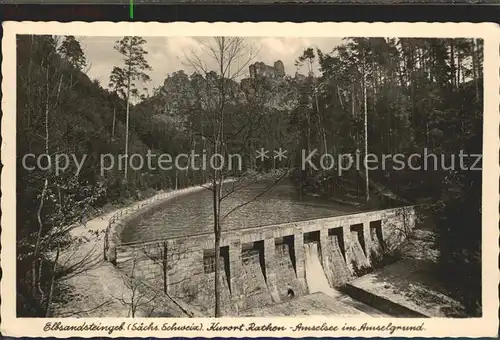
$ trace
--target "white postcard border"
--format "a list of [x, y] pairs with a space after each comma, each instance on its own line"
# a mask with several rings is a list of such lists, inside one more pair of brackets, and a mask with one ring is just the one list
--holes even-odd
[[[471, 337], [494, 336], [498, 333], [498, 294], [499, 272], [498, 266], [499, 214], [499, 125], [500, 121], [499, 106], [499, 52], [500, 30], [496, 24], [486, 23], [477, 24], [469, 23], [256, 23], [122, 23], [100, 22], [91, 23], [79, 22], [64, 23], [54, 22], [4, 22], [3, 26], [2, 99], [2, 145], [1, 206], [2, 210], [1, 261], [3, 276], [1, 282], [1, 333], [6, 336], [69, 337], [119, 336], [150, 337], [222, 337], [265, 336], [269, 337], [340, 336], [393, 337]], [[289, 37], [363, 37], [446, 37], [450, 38], [475, 37], [484, 39], [484, 134], [483, 159], [482, 276], [483, 316], [479, 318], [458, 319], [440, 318], [419, 319], [389, 318], [345, 318], [321, 316], [311, 317], [224, 318], [220, 319], [200, 318], [171, 319], [165, 318], [63, 318], [16, 318], [16, 198], [15, 194], [16, 162], [16, 34], [36, 34], [112, 36], [136, 35], [143, 36], [269, 36], [271, 32], [272, 36]], [[133, 331], [116, 331], [111, 334], [104, 331], [60, 332], [43, 331], [48, 322], [58, 322], [69, 325], [91, 324], [116, 325], [142, 322], [146, 325], [152, 322], [160, 326], [165, 323], [189, 326], [203, 324], [205, 329], [213, 322], [219, 322], [224, 325], [257, 324], [291, 327], [301, 322], [305, 325], [320, 325], [324, 323], [341, 326], [338, 331], [326, 332], [295, 332], [288, 328], [284, 331], [245, 331], [241, 332]], [[397, 331], [393, 333], [377, 331], [356, 332], [342, 331], [342, 326], [346, 323], [360, 325], [365, 322], [374, 325], [424, 325], [426, 331]]]

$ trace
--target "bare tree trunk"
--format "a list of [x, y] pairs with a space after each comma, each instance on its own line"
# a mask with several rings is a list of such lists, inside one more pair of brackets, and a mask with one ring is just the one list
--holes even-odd
[[478, 39], [475, 39], [474, 41], [476, 48], [476, 54], [478, 78], [483, 78], [483, 70], [482, 63], [484, 59], [484, 52], [482, 46], [479, 42]]
[[[44, 184], [43, 184], [39, 205], [37, 211], [37, 219], [39, 227], [38, 231], [35, 245], [33, 262], [32, 267], [32, 284], [33, 294], [35, 294], [37, 287], [41, 295], [42, 301], [45, 295], [41, 289], [39, 279], [42, 266], [42, 262], [40, 258], [40, 249], [43, 226], [43, 223], [41, 215], [43, 209], [44, 203], [45, 198], [48, 187], [48, 174], [45, 174]], [[46, 74], [46, 89], [45, 112], [45, 153], [49, 154], [49, 83], [49, 67], [47, 63]], [[37, 264], [39, 264], [39, 269], [37, 272]]]
[[[221, 317], [220, 287], [220, 245], [221, 237], [220, 214], [220, 198], [221, 194], [220, 189], [222, 185], [222, 175], [216, 166], [214, 170], [213, 191], [214, 228], [215, 242], [214, 246], [215, 250], [215, 283], [214, 287], [215, 291], [215, 317]], [[224, 54], [226, 49], [225, 42], [225, 37], [221, 37], [219, 43], [219, 53], [220, 61], [219, 65], [220, 69], [219, 89], [220, 93], [218, 117], [215, 117], [216, 134], [214, 139], [215, 143], [214, 154], [216, 155], [220, 152], [222, 152], [223, 130], [224, 107], [225, 99], [225, 83]]]
[[[214, 227], [214, 231], [215, 241], [214, 245], [215, 257], [215, 275], [214, 282], [215, 305], [214, 316], [217, 317], [221, 317], [220, 282], [220, 244], [221, 238], [220, 215], [220, 186], [222, 185], [220, 177], [220, 171], [217, 167], [213, 170], [214, 172], [214, 177], [212, 181], [213, 201]], [[214, 151], [214, 155], [217, 155], [220, 151], [219, 145], [220, 143], [220, 124], [219, 122], [218, 130], [215, 141]]]
[[458, 82], [456, 78], [456, 71], [455, 60], [455, 56], [454, 39], [451, 39], [450, 46], [451, 44], [450, 51], [450, 57], [451, 69], [452, 77], [451, 81], [454, 88], [458, 88]]
[[163, 254], [162, 259], [163, 279], [163, 283], [164, 293], [167, 294], [168, 292], [168, 263], [167, 259], [168, 253], [168, 243], [165, 241], [163, 244]]
[[[128, 165], [129, 131], [129, 125], [130, 103], [130, 98], [131, 76], [131, 65], [130, 61], [128, 66], [127, 83], [127, 92], [126, 115], [126, 127], [125, 150], [125, 158], [126, 162], [124, 172], [124, 182], [127, 183], [128, 181]], [[131, 59], [132, 51], [132, 37], [130, 37], [129, 42], [129, 60]]]
[[366, 162], [368, 154], [368, 139], [367, 116], [367, 101], [366, 78], [366, 65], [365, 50], [363, 47], [363, 82], [364, 104], [364, 137], [365, 159], [365, 166], [366, 188], [366, 201], [368, 202], [370, 198], [369, 189], [369, 179], [368, 168]]
[[[28, 76], [27, 97], [30, 98], [32, 97], [31, 92], [31, 78], [33, 59], [33, 55], [32, 51], [33, 49], [33, 45], [34, 35], [30, 35], [30, 49], [29, 47], [30, 52], [29, 55]], [[32, 107], [30, 104], [30, 109], [28, 110], [27, 125], [29, 129], [31, 126], [31, 121]], [[30, 102], [30, 100], [27, 101]]]
[[352, 100], [351, 98], [352, 104], [351, 109], [352, 117], [354, 118], [356, 114], [355, 113], [355, 84], [353, 81], [351, 88], [352, 86], [351, 96]]
[[221, 317], [220, 284], [219, 274], [220, 270], [220, 244], [221, 234], [219, 218], [219, 185], [216, 179], [213, 182], [213, 197], [214, 205], [213, 203], [214, 217], [214, 226], [215, 242], [214, 246], [215, 254], [215, 287], [214, 285], [215, 293], [215, 306], [214, 317]]
[[322, 121], [320, 112], [318, 99], [317, 94], [317, 88], [315, 88], [315, 93], [314, 93], [316, 108], [317, 113], [318, 117], [318, 123], [320, 130], [319, 132], [321, 133], [323, 141], [323, 154], [327, 153], [328, 151], [327, 145], [326, 134]]
[[137, 285], [135, 281], [136, 277], [135, 276], [135, 270], [137, 259], [138, 258], [134, 258], [130, 281], [131, 288], [131, 292], [130, 309], [129, 313], [131, 313], [131, 317], [133, 318], [135, 317], [136, 309], [137, 309], [136, 294]]
[[338, 85], [336, 85], [337, 91], [338, 96], [339, 100], [341, 106], [343, 111], [345, 110], [343, 102], [342, 96], [340, 92], [340, 90]]
[[114, 138], [115, 133], [115, 129], [116, 113], [116, 108], [113, 109], [113, 113], [112, 130], [112, 141]]
[[479, 60], [479, 49], [477, 45], [477, 39], [474, 38], [472, 44], [473, 70], [473, 74], [475, 86], [475, 93], [476, 101], [479, 101], [479, 91], [478, 76], [480, 73]]
[[[203, 147], [202, 149], [202, 153], [205, 153], [206, 149], [206, 141], [203, 132], [203, 128], [201, 128], [201, 135]], [[204, 184], [205, 184], [206, 180], [205, 179], [205, 171], [206, 171], [205, 167], [202, 167], [201, 174], [202, 178], [201, 179], [201, 183]]]
[[60, 248], [58, 247], [56, 252], [56, 256], [54, 262], [52, 271], [52, 275], [50, 287], [47, 299], [46, 306], [46, 317], [49, 317], [50, 313], [50, 308], [52, 300], [54, 288], [55, 286], [55, 280], [57, 268], [60, 252]]

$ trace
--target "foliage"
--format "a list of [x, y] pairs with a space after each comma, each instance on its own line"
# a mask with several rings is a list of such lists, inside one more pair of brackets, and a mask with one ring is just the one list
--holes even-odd
[[[17, 36], [17, 179], [17, 266], [18, 312], [19, 316], [44, 316], [51, 313], [51, 302], [62, 297], [55, 296], [58, 283], [75, 273], [89, 268], [96, 263], [94, 254], [86, 254], [76, 265], [63, 266], [55, 260], [58, 255], [70, 251], [73, 246], [96, 236], [74, 237], [70, 230], [85, 217], [92, 214], [106, 204], [128, 196], [135, 190], [146, 190], [154, 181], [159, 182], [157, 189], [166, 188], [165, 184], [151, 177], [160, 177], [149, 173], [145, 176], [136, 173], [129, 188], [125, 191], [117, 177], [122, 173], [116, 168], [100, 176], [100, 158], [103, 153], [118, 154], [124, 139], [124, 129], [120, 118], [117, 123], [115, 139], [111, 138], [113, 107], [123, 105], [121, 99], [101, 87], [98, 82], [92, 81], [82, 71], [85, 59], [77, 40], [71, 37], [65, 37], [60, 44], [57, 36]], [[71, 160], [64, 171], [57, 172], [55, 166], [56, 157], [62, 157], [66, 154]], [[133, 133], [132, 138], [132, 149], [144, 151], [148, 148]], [[41, 170], [33, 157], [23, 158], [29, 154], [37, 156], [44, 154], [50, 155], [50, 165], [45, 157], [41, 157], [41, 164], [48, 170]], [[79, 173], [73, 159], [83, 162]], [[59, 158], [60, 166], [65, 159]]]
[[87, 65], [87, 61], [79, 42], [75, 38], [74, 36], [70, 35], [65, 37], [57, 51], [63, 56], [67, 58], [73, 66], [80, 70], [81, 70]]

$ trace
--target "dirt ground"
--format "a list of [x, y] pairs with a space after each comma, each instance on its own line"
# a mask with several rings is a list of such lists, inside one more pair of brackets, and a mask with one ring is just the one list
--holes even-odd
[[289, 299], [291, 300], [278, 304], [270, 305], [245, 312], [244, 316], [253, 316], [257, 317], [266, 316], [287, 316], [310, 315], [336, 315], [344, 317], [385, 317], [387, 315], [371, 307], [353, 299], [346, 295], [339, 296], [335, 298], [320, 292]]
[[427, 227], [415, 229], [411, 237], [399, 249], [402, 258], [396, 262], [376, 270], [353, 281], [350, 285], [359, 289], [371, 295], [380, 297], [428, 317], [466, 317], [464, 306], [451, 296], [442, 283], [437, 280], [435, 273], [439, 252], [434, 245], [436, 236], [432, 229]]

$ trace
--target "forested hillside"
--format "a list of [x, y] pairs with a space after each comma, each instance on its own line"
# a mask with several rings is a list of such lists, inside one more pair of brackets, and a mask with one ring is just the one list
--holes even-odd
[[[54, 292], [53, 281], [64, 283], [64, 279], [83, 268], [56, 269], [55, 279], [52, 272], [55, 254], [77, 241], [69, 235], [70, 226], [109, 203], [119, 203], [128, 197], [135, 197], [141, 191], [147, 193], [149, 188], [167, 187], [168, 181], [162, 173], [153, 175], [139, 171], [130, 173], [127, 185], [123, 185], [123, 172], [116, 167], [101, 177], [100, 170], [100, 156], [107, 153], [122, 154], [125, 137], [125, 103], [118, 95], [107, 90], [99, 83], [90, 79], [85, 73], [88, 64], [79, 43], [72, 37], [32, 36], [17, 37], [17, 221], [18, 257], [17, 273], [18, 283], [18, 310], [24, 315], [38, 315], [46, 313]], [[68, 168], [56, 174], [54, 163], [57, 155], [67, 155], [81, 162], [86, 157], [79, 174], [73, 161], [69, 162]], [[148, 146], [133, 131], [130, 135], [131, 152], [145, 153]], [[35, 157], [27, 157], [23, 166], [24, 154], [50, 155], [52, 166], [48, 164], [47, 157], [40, 157], [41, 166], [37, 166]], [[61, 168], [65, 160], [60, 158]]]
[[[428, 170], [396, 169], [390, 161], [385, 167], [369, 171], [372, 206], [385, 204], [377, 195], [376, 187], [382, 187], [408, 202], [424, 205], [425, 211], [430, 212], [438, 231], [443, 277], [453, 277], [457, 271], [469, 279], [454, 287], [472, 312], [480, 303], [481, 181], [482, 172], [458, 168], [458, 154], [482, 154], [483, 94], [482, 41], [470, 39], [416, 39], [350, 38], [326, 52], [310, 48], [296, 56], [298, 65], [309, 67], [310, 75], [303, 81], [287, 76], [282, 79], [252, 78], [221, 79], [216, 71], [203, 74], [186, 68], [166, 76], [165, 81], [148, 98], [135, 93], [133, 105], [123, 90], [126, 83], [119, 68], [112, 71], [110, 87], [90, 79], [86, 74], [88, 62], [77, 40], [72, 37], [17, 36], [17, 168], [18, 312], [25, 316], [46, 315], [53, 299], [64, 297], [63, 278], [78, 268], [62, 269], [55, 267], [57, 254], [77, 240], [69, 236], [68, 226], [78, 222], [83, 211], [91, 211], [112, 203], [151, 194], [155, 190], [182, 187], [206, 182], [211, 177], [211, 171], [193, 170], [129, 169], [128, 175], [118, 168], [100, 174], [100, 156], [104, 154], [122, 154], [128, 142], [128, 153], [178, 154], [194, 152], [201, 154], [212, 146], [215, 126], [208, 108], [214, 104], [223, 112], [222, 127], [225, 136], [221, 143], [226, 154], [240, 154], [245, 161], [243, 170], [231, 170], [225, 175], [238, 177], [249, 171], [262, 172], [292, 166], [299, 191], [344, 199], [350, 188], [356, 188], [356, 199], [365, 200], [364, 168], [348, 171], [342, 176], [335, 170], [298, 170], [302, 152], [317, 149], [318, 155], [347, 153], [398, 154], [428, 153], [454, 155], [456, 166], [451, 168], [449, 157], [445, 165], [430, 166]], [[52, 165], [45, 170], [26, 170], [22, 163], [24, 154], [50, 154], [53, 162], [56, 154], [70, 154], [79, 160], [88, 155], [78, 176], [74, 165], [57, 174]], [[286, 149], [293, 163], [271, 159], [261, 162], [256, 161], [254, 153], [262, 148], [270, 150]], [[224, 105], [212, 103], [222, 91]], [[127, 115], [129, 118], [129, 136], [126, 142]], [[35, 159], [28, 158], [25, 165], [32, 166]], [[149, 80], [141, 75], [136, 82]], [[140, 72], [155, 72], [146, 67]], [[312, 65], [319, 65], [317, 75]], [[147, 52], [141, 55], [147, 63]]]

